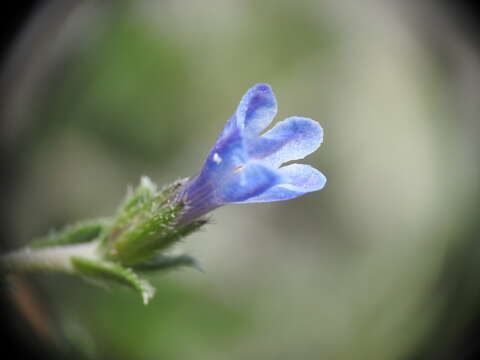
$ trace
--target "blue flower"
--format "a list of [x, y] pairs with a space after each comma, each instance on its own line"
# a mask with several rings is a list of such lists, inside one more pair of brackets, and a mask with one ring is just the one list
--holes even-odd
[[277, 105], [275, 97], [270, 86], [266, 84], [257, 84], [248, 90], [242, 99], [236, 111], [227, 123], [207, 157], [200, 173], [185, 184], [179, 193], [179, 197], [185, 205], [185, 211], [181, 219], [181, 223], [187, 223], [225, 204], [263, 202], [277, 201], [291, 199], [323, 188], [326, 182], [325, 176], [309, 165], [299, 164], [281, 165], [289, 161], [301, 159], [315, 151], [323, 141], [323, 130], [317, 122], [303, 117], [291, 117], [277, 123], [274, 127], [262, 134], [261, 133], [272, 121], [277, 111]]

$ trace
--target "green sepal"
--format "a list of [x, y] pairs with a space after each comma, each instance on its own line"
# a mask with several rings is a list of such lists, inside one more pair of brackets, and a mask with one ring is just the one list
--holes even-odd
[[102, 238], [101, 243], [105, 258], [129, 266], [133, 266], [144, 262], [152, 258], [161, 251], [166, 249], [183, 237], [191, 233], [204, 225], [207, 221], [201, 220], [192, 222], [186, 225], [179, 225], [177, 222], [183, 211], [183, 203], [174, 200], [176, 193], [184, 182], [178, 181], [160, 190], [146, 177], [143, 177], [139, 186], [127, 196], [127, 198], [119, 209], [111, 225]]
[[113, 285], [122, 285], [136, 290], [142, 297], [144, 304], [148, 304], [149, 300], [153, 297], [155, 290], [153, 286], [146, 280], [141, 278], [129, 268], [120, 265], [115, 263], [104, 261], [87, 259], [82, 257], [74, 256], [71, 259], [71, 263], [74, 270], [76, 272], [87, 279], [99, 285], [110, 287]]
[[97, 219], [95, 220], [85, 221], [70, 225], [59, 231], [53, 231], [45, 237], [34, 239], [29, 245], [30, 248], [35, 249], [45, 248], [49, 247], [65, 245], [84, 243], [92, 241], [99, 237], [102, 232], [108, 224], [108, 219]]
[[185, 254], [175, 256], [171, 255], [158, 255], [151, 259], [143, 263], [134, 266], [134, 270], [145, 272], [160, 271], [170, 270], [181, 267], [190, 267], [198, 270], [203, 272], [203, 270], [198, 263], [196, 259], [186, 254]]

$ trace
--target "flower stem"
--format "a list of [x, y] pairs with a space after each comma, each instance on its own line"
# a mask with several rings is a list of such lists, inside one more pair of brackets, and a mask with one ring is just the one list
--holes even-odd
[[25, 272], [48, 271], [75, 272], [71, 263], [72, 256], [77, 256], [93, 260], [99, 259], [97, 252], [98, 244], [97, 240], [92, 242], [69, 245], [51, 247], [38, 249], [34, 249], [27, 247], [8, 253], [0, 257], [0, 274]]

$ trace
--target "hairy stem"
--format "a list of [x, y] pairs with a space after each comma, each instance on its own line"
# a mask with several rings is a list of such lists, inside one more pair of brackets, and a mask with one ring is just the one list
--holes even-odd
[[92, 242], [37, 249], [33, 249], [28, 247], [17, 250], [6, 254], [0, 257], [0, 273], [15, 273], [24, 272], [49, 271], [74, 272], [71, 262], [72, 256], [75, 256], [95, 260], [99, 259], [97, 252], [98, 244], [97, 240]]

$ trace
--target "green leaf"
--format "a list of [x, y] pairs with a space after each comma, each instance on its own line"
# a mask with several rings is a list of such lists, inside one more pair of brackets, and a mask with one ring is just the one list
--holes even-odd
[[33, 240], [29, 247], [33, 249], [38, 249], [62, 245], [66, 245], [90, 242], [94, 240], [102, 233], [109, 221], [108, 219], [94, 219], [96, 220], [85, 221], [70, 225], [59, 231], [54, 231], [44, 237]]
[[142, 297], [144, 304], [148, 304], [149, 300], [153, 297], [155, 290], [151, 284], [146, 280], [141, 278], [129, 268], [124, 267], [118, 264], [104, 261], [87, 259], [82, 257], [74, 256], [71, 259], [72, 266], [78, 273], [87, 279], [101, 285], [111, 286], [116, 284], [126, 286], [139, 292]]
[[198, 263], [195, 258], [185, 254], [175, 256], [159, 255], [150, 260], [143, 263], [139, 264], [134, 267], [135, 270], [146, 272], [155, 271], [160, 271], [171, 270], [175, 268], [182, 267], [191, 267], [196, 269], [200, 271], [203, 271]]

